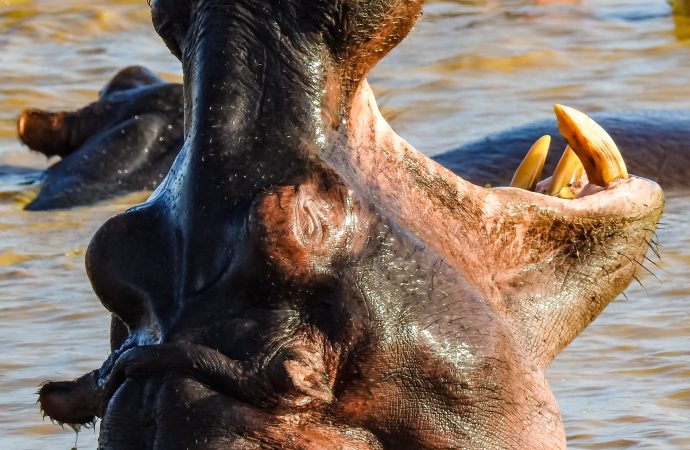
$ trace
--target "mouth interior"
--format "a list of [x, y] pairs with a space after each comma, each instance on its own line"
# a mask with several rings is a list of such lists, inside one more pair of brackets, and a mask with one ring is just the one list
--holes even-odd
[[608, 133], [592, 119], [579, 111], [559, 104], [554, 107], [561, 133], [568, 143], [553, 174], [549, 177], [539, 181], [545, 161], [548, 155], [551, 140], [549, 135], [541, 137], [530, 149], [514, 175], [510, 186], [559, 198], [572, 200], [596, 194], [614, 187], [621, 181], [629, 178], [625, 163], [615, 143]]

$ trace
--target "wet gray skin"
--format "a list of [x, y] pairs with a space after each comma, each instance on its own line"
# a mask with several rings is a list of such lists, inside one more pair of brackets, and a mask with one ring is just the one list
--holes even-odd
[[[26, 179], [40, 184], [40, 190], [36, 198], [25, 207], [29, 210], [44, 210], [86, 205], [132, 192], [155, 189], [167, 173], [183, 143], [182, 102], [182, 89], [180, 85], [166, 83], [145, 68], [134, 66], [121, 70], [101, 91], [97, 101], [77, 111], [53, 112], [31, 109], [23, 112], [17, 122], [19, 138], [30, 148], [47, 156], [60, 156], [60, 160], [42, 173], [36, 173]], [[14, 175], [21, 173], [21, 169], [5, 167], [5, 172]]]
[[154, 26], [173, 53], [181, 59], [184, 72], [185, 144], [166, 179], [147, 202], [111, 219], [95, 234], [87, 254], [87, 270], [96, 295], [113, 315], [112, 354], [100, 368], [71, 382], [49, 382], [41, 388], [39, 400], [45, 414], [63, 423], [85, 423], [101, 417], [101, 449], [354, 448], [565, 448], [561, 415], [543, 373], [556, 354], [586, 327], [629, 282], [646, 251], [664, 204], [659, 185], [636, 178], [611, 183], [604, 191], [576, 200], [563, 200], [517, 189], [483, 189], [454, 176], [395, 136], [379, 114], [364, 75], [408, 33], [420, 14], [422, 1], [384, 0], [353, 1], [155, 0], [151, 2]]

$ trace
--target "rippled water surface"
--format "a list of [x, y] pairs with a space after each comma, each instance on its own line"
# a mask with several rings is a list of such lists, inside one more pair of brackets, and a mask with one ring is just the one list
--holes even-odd
[[[370, 79], [393, 126], [416, 146], [431, 155], [492, 131], [550, 115], [551, 104], [561, 102], [588, 111], [640, 108], [690, 108], [690, 21], [672, 17], [664, 0], [587, 0], [548, 4], [544, 1], [511, 0], [429, 1], [423, 20], [407, 41], [379, 66]], [[670, 197], [659, 240], [663, 246], [659, 268], [651, 267], [658, 280], [645, 273], [601, 317], [560, 356], [548, 373], [561, 407], [571, 448], [633, 448], [690, 449], [690, 196]], [[0, 442], [5, 449], [72, 448], [75, 433], [42, 421], [35, 401], [37, 386], [46, 379], [69, 379], [100, 366], [107, 353], [108, 315], [92, 294], [83, 270], [84, 250], [92, 234], [105, 219], [144, 197], [135, 196], [95, 207], [48, 213], [27, 213], [20, 210], [28, 195], [12, 179], [0, 182]], [[135, 63], [148, 65], [171, 80], [179, 79], [179, 68], [152, 30], [145, 0], [0, 0], [0, 163], [44, 167], [45, 159], [30, 154], [16, 142], [14, 119], [23, 107], [73, 108], [92, 100], [103, 83], [120, 67]], [[79, 448], [96, 448], [96, 433], [85, 430], [79, 435]]]

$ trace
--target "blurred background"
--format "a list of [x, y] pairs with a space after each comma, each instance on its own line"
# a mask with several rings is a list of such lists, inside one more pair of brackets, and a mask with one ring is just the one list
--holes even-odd
[[[552, 115], [552, 103], [563, 103], [587, 112], [633, 109], [690, 109], [690, 19], [673, 14], [666, 0], [429, 0], [417, 29], [369, 76], [384, 111], [396, 131], [430, 156], [495, 131]], [[564, 416], [570, 448], [690, 449], [690, 281], [690, 196], [671, 197], [659, 236], [663, 254], [658, 267], [649, 266], [656, 278], [641, 270], [641, 284], [634, 284], [556, 360], [548, 375]], [[106, 356], [109, 317], [91, 291], [84, 272], [84, 250], [96, 228], [110, 216], [147, 196], [137, 195], [93, 207], [46, 213], [26, 213], [20, 209], [26, 197], [22, 187], [10, 179], [0, 183], [0, 443], [5, 449], [72, 448], [76, 434], [41, 419], [35, 395], [40, 383], [48, 379], [70, 379], [99, 367]], [[28, 152], [16, 140], [15, 119], [22, 108], [71, 109], [95, 100], [98, 90], [119, 68], [132, 64], [146, 65], [170, 81], [180, 80], [180, 66], [153, 32], [146, 0], [0, 0], [0, 164], [46, 167], [46, 158]], [[78, 448], [96, 448], [97, 432], [86, 430], [79, 434]]]

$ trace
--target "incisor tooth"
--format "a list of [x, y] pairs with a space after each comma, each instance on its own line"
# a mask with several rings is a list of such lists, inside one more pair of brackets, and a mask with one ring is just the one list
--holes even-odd
[[593, 120], [578, 110], [560, 105], [555, 105], [554, 110], [556, 114], [560, 131], [572, 149], [578, 156], [584, 168], [590, 182], [605, 187], [609, 182], [628, 178], [628, 173], [623, 159], [615, 143], [605, 130]]
[[516, 171], [511, 182], [511, 186], [520, 188], [531, 191], [534, 191], [542, 171], [549, 149], [551, 138], [548, 134], [538, 139], [529, 151]]
[[567, 198], [575, 198], [574, 194], [568, 192], [568, 187], [574, 182], [581, 178], [584, 170], [582, 163], [570, 146], [567, 146], [552, 176], [551, 183], [546, 192], [547, 195], [556, 196]]

